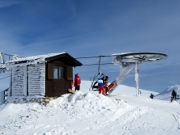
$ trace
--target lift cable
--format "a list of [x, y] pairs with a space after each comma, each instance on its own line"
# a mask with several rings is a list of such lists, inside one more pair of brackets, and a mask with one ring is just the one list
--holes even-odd
[[[81, 66], [95, 66], [100, 64], [84, 64]], [[103, 63], [101, 64], [99, 65], [106, 65], [115, 64], [113, 63]]]
[[90, 58], [94, 58], [107, 57], [112, 57], [112, 55], [101, 55], [99, 56], [92, 56], [82, 57], [78, 57], [75, 59], [79, 59]]

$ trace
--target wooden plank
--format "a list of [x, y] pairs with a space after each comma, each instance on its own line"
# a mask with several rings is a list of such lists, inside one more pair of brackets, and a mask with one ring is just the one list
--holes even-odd
[[67, 73], [66, 74], [67, 80], [69, 80], [73, 81], [73, 72], [72, 67], [68, 66], [66, 68]]

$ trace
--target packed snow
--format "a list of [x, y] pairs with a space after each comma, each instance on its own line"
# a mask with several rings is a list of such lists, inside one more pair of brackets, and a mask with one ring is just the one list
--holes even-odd
[[170, 135], [168, 134], [179, 135], [180, 133], [180, 104], [175, 101], [171, 103], [169, 100], [150, 99], [149, 96], [151, 92], [155, 95], [158, 95], [158, 93], [142, 90], [142, 96], [136, 96], [136, 89], [132, 87], [121, 85], [116, 88], [110, 96], [99, 95], [97, 91], [88, 91], [91, 83], [90, 81], [82, 81], [81, 90], [73, 94], [66, 94], [52, 101], [45, 106], [37, 103], [9, 103], [0, 105], [0, 135]]

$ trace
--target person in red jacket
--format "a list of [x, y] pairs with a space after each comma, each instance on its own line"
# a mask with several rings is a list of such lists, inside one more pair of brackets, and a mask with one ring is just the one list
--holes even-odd
[[80, 85], [81, 81], [79, 75], [77, 74], [75, 74], [75, 79], [74, 84], [75, 90], [80, 90]]

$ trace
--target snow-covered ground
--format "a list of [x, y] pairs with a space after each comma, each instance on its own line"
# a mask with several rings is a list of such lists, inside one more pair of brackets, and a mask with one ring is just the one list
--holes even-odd
[[89, 89], [91, 82], [87, 81], [82, 81], [81, 90], [72, 95], [71, 94], [67, 94], [55, 100], [51, 101], [48, 105], [44, 106], [37, 103], [16, 103], [18, 104], [11, 103], [0, 105], [0, 135], [69, 135], [170, 135], [168, 134], [179, 135], [180, 133], [180, 104], [177, 102], [170, 103], [169, 100], [150, 99], [149, 97], [150, 93], [157, 95], [158, 93], [147, 91], [142, 90], [142, 96], [136, 96], [136, 89], [132, 87], [121, 85], [109, 96], [100, 95], [95, 91], [89, 91]]

